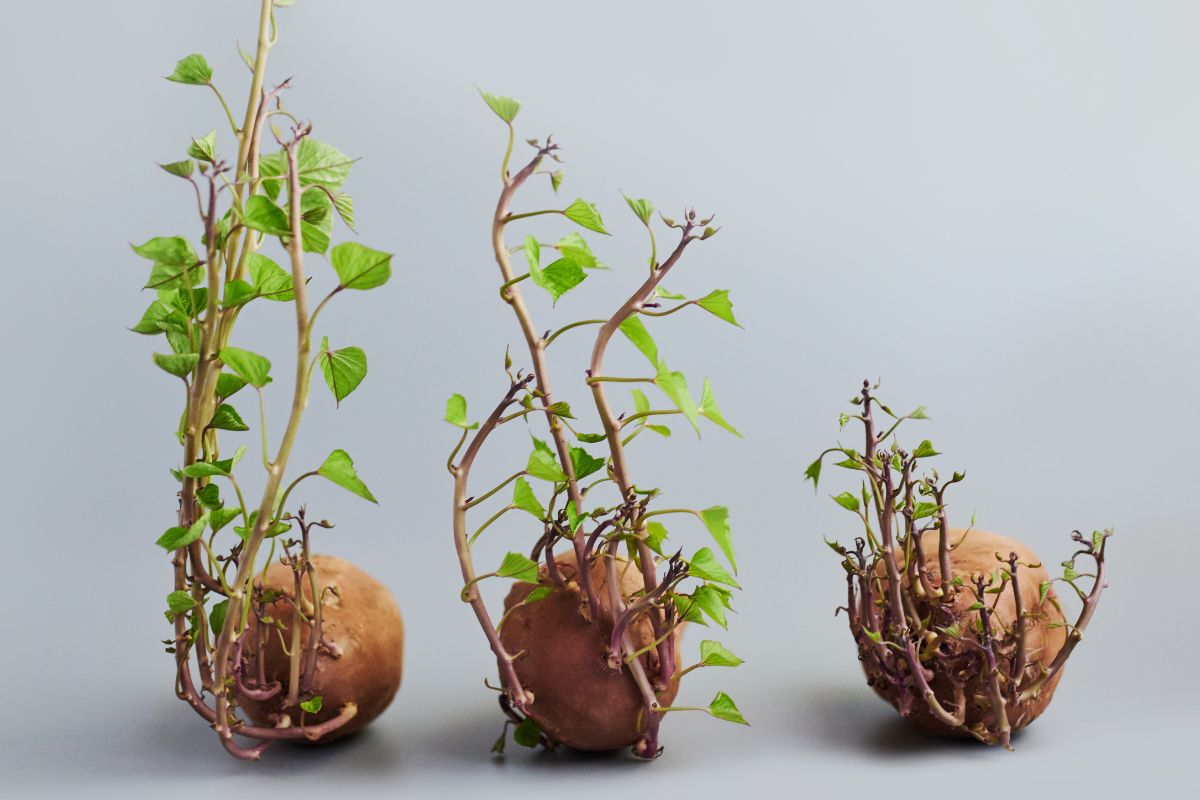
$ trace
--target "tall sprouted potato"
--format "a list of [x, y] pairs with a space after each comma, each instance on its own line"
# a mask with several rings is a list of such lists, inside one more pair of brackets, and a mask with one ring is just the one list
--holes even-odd
[[[708, 380], [697, 402], [683, 374], [668, 367], [649, 329], [658, 319], [695, 307], [736, 326], [728, 291], [718, 289], [694, 300], [662, 286], [692, 245], [718, 233], [692, 209], [675, 219], [660, 217], [673, 244], [660, 252], [657, 239], [662, 230], [649, 200], [624, 198], [648, 234], [651, 255], [627, 300], [608, 316], [572, 321], [550, 331], [537, 326], [522, 293], [527, 285], [557, 301], [603, 266], [578, 231], [551, 242], [531, 234], [510, 247], [508, 230], [538, 218], [561, 217], [590, 232], [608, 235], [597, 207], [580, 198], [559, 209], [512, 211], [513, 200], [534, 176], [545, 176], [556, 193], [563, 181], [558, 143], [529, 139], [533, 158], [512, 173], [517, 101], [481, 92], [484, 100], [509, 129], [501, 170], [502, 185], [491, 229], [500, 298], [514, 313], [526, 347], [519, 369], [505, 352], [506, 389], [482, 423], [469, 422], [466, 399], [456, 393], [447, 403], [445, 420], [463, 430], [446, 464], [453, 479], [453, 530], [463, 578], [462, 599], [471, 605], [497, 659], [501, 679], [500, 704], [508, 718], [494, 749], [502, 752], [510, 724], [515, 742], [529, 747], [563, 745], [586, 750], [632, 749], [642, 759], [658, 756], [660, 720], [671, 711], [702, 710], [721, 720], [746, 724], [733, 701], [722, 691], [705, 707], [673, 706], [681, 677], [700, 667], [739, 665], [743, 661], [714, 639], [701, 641], [699, 660], [684, 668], [679, 637], [685, 623], [726, 625], [734, 589], [739, 589], [727, 507], [699, 509], [662, 507], [660, 490], [635, 482], [628, 450], [645, 434], [670, 436], [665, 420], [676, 414], [699, 435], [701, 419], [737, 434], [718, 409]], [[562, 336], [578, 335], [598, 328], [590, 361], [579, 373], [594, 405], [598, 432], [578, 421], [570, 405], [554, 395], [545, 355]], [[496, 429], [515, 423], [529, 427], [533, 446], [522, 466], [490, 489], [471, 491], [472, 468], [481, 449]], [[528, 514], [531, 543], [527, 550], [509, 552], [495, 569], [479, 574], [474, 565], [471, 548], [496, 520], [509, 513]], [[618, 333], [648, 359], [650, 375], [618, 376], [604, 370], [606, 350]], [[710, 533], [729, 568], [710, 547], [700, 547], [687, 556], [669, 540], [664, 520], [689, 517]], [[502, 616], [494, 623], [478, 589], [481, 580], [514, 579]], [[612, 391], [629, 388], [629, 406], [618, 413]], [[484, 520], [471, 530], [467, 518], [477, 513]]]
[[[295, 490], [304, 480], [318, 475], [374, 503], [347, 452], [335, 448], [323, 462], [288, 470], [315, 372], [320, 372], [338, 405], [364, 380], [368, 365], [362, 349], [314, 342], [320, 313], [340, 294], [383, 286], [391, 274], [391, 255], [350, 241], [331, 246], [336, 218], [353, 231], [353, 203], [342, 189], [353, 161], [337, 149], [312, 137], [313, 126], [292, 114], [282, 103], [289, 81], [267, 86], [266, 62], [277, 37], [276, 8], [290, 3], [262, 0], [255, 53], [242, 55], [251, 75], [244, 119], [239, 126], [203, 55], [190, 55], [180, 60], [168, 80], [210, 92], [224, 113], [221, 127], [190, 141], [185, 159], [160, 165], [186, 187], [182, 199], [194, 203], [200, 230], [198, 249], [187, 235], [157, 236], [132, 249], [151, 264], [145, 289], [156, 295], [133, 331], [160, 339], [168, 351], [154, 353], [153, 362], [182, 386], [184, 405], [175, 435], [181, 448], [177, 520], [156, 542], [173, 557], [174, 583], [166, 613], [175, 631], [164, 643], [176, 659], [176, 693], [209, 723], [231, 755], [255, 760], [272, 740], [325, 741], [361, 727], [386, 707], [399, 684], [403, 635], [399, 613], [386, 589], [348, 563], [311, 553], [311, 533], [333, 526], [292, 505]], [[248, 348], [234, 331], [239, 318], [271, 304], [291, 305], [296, 329], [293, 375], [282, 381], [292, 397], [281, 438], [274, 446], [269, 442], [266, 395], [276, 377], [270, 359]], [[259, 432], [231, 451], [222, 440], [252, 428], [245, 419], [257, 417]], [[259, 496], [252, 496], [249, 469], [258, 463], [264, 471]], [[287, 268], [262, 251], [275, 241], [281, 248]], [[305, 270], [312, 257], [328, 258], [315, 277]], [[373, 632], [359, 640], [346, 633], [362, 624]], [[325, 294], [313, 307], [309, 294], [319, 289]], [[278, 146], [264, 154], [264, 141]]]
[[[941, 735], [972, 736], [985, 743], [1010, 747], [1012, 733], [1034, 721], [1048, 706], [1065, 664], [1087, 628], [1105, 585], [1106, 550], [1111, 531], [1071, 534], [1078, 548], [1062, 565], [1062, 574], [1052, 579], [1035, 554], [1017, 540], [980, 530], [949, 527], [947, 491], [966, 477], [959, 471], [944, 479], [935, 469], [920, 471], [938, 453], [929, 439], [908, 450], [900, 446], [894, 435], [903, 422], [928, 419], [924, 407], [899, 416], [878, 399], [870, 382], [866, 382], [853, 400], [854, 412], [841, 414], [840, 426], [856, 422], [863, 428], [863, 449], [838, 445], [823, 452], [805, 471], [816, 488], [826, 455], [841, 459], [835, 466], [859, 473], [859, 491], [843, 491], [831, 499], [859, 518], [863, 532], [850, 547], [828, 542], [841, 559], [847, 582], [846, 614], [869, 685], [915, 725]], [[1067, 587], [1082, 606], [1074, 622], [1068, 622], [1054, 586]]]

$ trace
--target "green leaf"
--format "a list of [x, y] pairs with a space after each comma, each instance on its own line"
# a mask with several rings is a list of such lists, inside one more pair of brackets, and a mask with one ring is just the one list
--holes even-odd
[[659, 297], [670, 300], [682, 300], [686, 299], [686, 295], [674, 293], [667, 290], [663, 286], [659, 285], [655, 290], [655, 294]]
[[877, 632], [864, 628], [863, 631], [866, 636], [872, 641], [878, 644], [882, 642], [882, 635], [878, 632]]
[[723, 692], [718, 692], [708, 707], [708, 712], [714, 717], [721, 720], [744, 725], [750, 725], [738, 709], [733, 700]]
[[229, 600], [227, 599], [214, 605], [209, 617], [210, 625], [214, 635], [219, 635], [223, 627], [224, 621], [228, 610]]
[[153, 360], [161, 369], [179, 378], [186, 378], [195, 368], [199, 361], [199, 354], [167, 354], [153, 353]]
[[320, 187], [309, 187], [302, 192], [301, 199], [301, 219], [312, 224], [322, 231], [327, 233], [332, 231], [332, 202], [326, 191]]
[[234, 374], [222, 372], [217, 378], [216, 391], [216, 395], [220, 398], [224, 399], [231, 396], [246, 386], [247, 382]]
[[155, 263], [144, 287], [148, 289], [169, 289], [173, 287], [180, 287], [193, 286], [202, 280], [204, 276], [203, 266], [197, 263], [189, 265], [178, 265], [159, 263]]
[[158, 298], [150, 304], [137, 324], [129, 329], [133, 332], [145, 335], [155, 335], [162, 334], [165, 328], [175, 326], [182, 327], [186, 325], [186, 318], [180, 316], [180, 312], [170, 304]]
[[566, 217], [582, 227], [603, 234], [608, 234], [603, 225], [601, 217], [595, 206], [578, 198], [562, 212]]
[[562, 170], [557, 170], [550, 174], [552, 189], [556, 194], [563, 181], [564, 175]]
[[852, 494], [848, 492], [843, 492], [833, 497], [836, 503], [846, 509], [854, 512], [858, 512], [860, 508], [859, 500]]
[[630, 208], [635, 214], [644, 224], [649, 225], [649, 219], [654, 210], [653, 204], [648, 199], [633, 199], [621, 193]]
[[513, 578], [522, 582], [533, 583], [538, 583], [538, 564], [518, 552], [508, 552], [496, 572], [497, 577]]
[[[255, 529], [259, 513], [257, 509], [250, 513], [249, 518], [249, 528], [234, 525], [233, 529], [244, 542], [248, 540], [248, 532]], [[290, 530], [292, 525], [280, 521], [276, 521], [263, 535], [267, 538], [273, 538]]]
[[269, 360], [263, 356], [246, 350], [234, 347], [224, 347], [219, 352], [219, 358], [231, 370], [249, 384], [260, 388], [270, 383], [269, 373], [271, 365]]
[[1101, 549], [1105, 538], [1103, 532], [1099, 531], [1093, 531], [1092, 536], [1093, 551], [1099, 552]]
[[210, 527], [214, 533], [218, 532], [235, 519], [241, 516], [242, 512], [242, 508], [221, 508], [213, 510], [210, 514]]
[[244, 444], [237, 448], [232, 458], [210, 462], [199, 461], [184, 467], [181, 471], [181, 475], [188, 477], [198, 478], [219, 476], [228, 477], [232, 472], [234, 467], [242, 458], [247, 450]]
[[274, 201], [278, 199], [288, 171], [288, 166], [285, 152], [281, 150], [261, 156], [259, 163], [260, 176], [265, 179], [261, 185], [265, 194]]
[[654, 367], [658, 368], [659, 358], [657, 346], [640, 317], [636, 315], [631, 315], [620, 324], [619, 329], [639, 351], [643, 353]]
[[459, 394], [454, 394], [446, 401], [446, 409], [444, 420], [453, 425], [469, 430], [478, 428], [479, 422], [467, 424], [467, 403], [464, 397]]
[[242, 217], [243, 224], [247, 227], [270, 235], [281, 236], [291, 236], [291, 228], [287, 214], [264, 195], [255, 195], [247, 199]]
[[[296, 150], [296, 168], [301, 184], [305, 186], [317, 185], [333, 190], [339, 189], [348, 176], [353, 162], [351, 158], [333, 146], [321, 141], [306, 137], [298, 143]], [[281, 174], [287, 173], [285, 166]]]
[[167, 595], [166, 599], [168, 607], [168, 618], [172, 619], [198, 605], [197, 601], [186, 591], [174, 591]]
[[378, 287], [387, 282], [391, 274], [391, 254], [369, 248], [354, 242], [345, 242], [334, 247], [330, 253], [330, 260], [343, 288], [365, 290]]
[[663, 555], [662, 548], [662, 544], [668, 537], [667, 529], [660, 523], [654, 521], [646, 522], [646, 545], [653, 551], [659, 555]]
[[333, 204], [335, 209], [347, 227], [354, 232], [355, 229], [355, 223], [354, 204], [351, 196], [345, 193], [334, 195]]
[[223, 308], [232, 308], [244, 305], [257, 297], [258, 293], [254, 286], [242, 279], [235, 279], [225, 284], [222, 304]]
[[672, 593], [672, 599], [681, 618], [687, 622], [701, 625], [707, 627], [708, 625], [698, 606], [689, 595], [676, 593]]
[[646, 424], [645, 428], [664, 437], [671, 437], [671, 431], [667, 426], [658, 424]]
[[734, 316], [728, 290], [714, 290], [704, 297], [697, 300], [697, 305], [721, 319], [742, 328]]
[[339, 486], [373, 503], [378, 502], [363, 482], [358, 477], [352, 459], [344, 450], [335, 449], [327, 458], [318, 470], [318, 474], [328, 479]]
[[698, 587], [692, 592], [691, 596], [696, 605], [721, 627], [727, 629], [726, 611], [721, 594], [712, 587], [706, 584]]
[[644, 392], [638, 389], [630, 389], [636, 413], [642, 413], [650, 411], [650, 403]]
[[304, 712], [315, 714], [321, 711], [323, 706], [323, 697], [318, 695], [300, 703], [300, 707]]
[[688, 390], [686, 378], [681, 372], [671, 372], [665, 362], [660, 362], [655, 380], [656, 385], [667, 395], [684, 414], [699, 436], [699, 428], [697, 424], [698, 410]]
[[579, 233], [572, 232], [560, 239], [557, 246], [561, 255], [574, 261], [581, 267], [585, 269], [595, 269], [603, 266], [595, 257], [587, 243]]
[[926, 412], [926, 407], [920, 406], [908, 415], [910, 419], [919, 419], [924, 420], [929, 419]]
[[367, 374], [367, 360], [363, 350], [356, 347], [348, 347], [333, 351], [328, 350], [328, 338], [323, 338], [320, 362], [325, 380], [335, 398], [337, 404], [357, 388]]
[[160, 168], [169, 173], [178, 177], [187, 178], [191, 176], [195, 169], [195, 163], [189, 159], [163, 164], [159, 164]]
[[729, 514], [728, 508], [723, 506], [714, 506], [699, 512], [700, 519], [719, 546], [736, 573], [737, 569], [732, 542], [731, 530], [728, 518]]
[[533, 437], [534, 448], [528, 460], [526, 471], [530, 476], [553, 482], [562, 482], [567, 480], [567, 476], [563, 472], [555, 454], [545, 442]]
[[207, 85], [212, 77], [212, 71], [203, 55], [197, 54], [191, 54], [178, 61], [172, 74], [167, 76], [167, 80], [183, 84], [196, 85]]
[[216, 132], [215, 129], [199, 139], [192, 139], [187, 151], [187, 155], [198, 160], [213, 164], [216, 160]]
[[741, 434], [725, 420], [716, 404], [712, 389], [710, 380], [705, 378], [702, 390], [702, 395], [698, 409], [698, 413], [720, 427], [741, 438]]
[[164, 264], [183, 267], [195, 264], [199, 259], [192, 246], [185, 238], [177, 236], [171, 237], [155, 237], [140, 245], [135, 245], [132, 249], [140, 256], [158, 264]]
[[929, 502], [917, 502], [914, 507], [913, 512], [913, 519], [917, 520], [932, 516], [937, 513], [939, 507], [937, 503]]
[[523, 247], [531, 272], [540, 266], [540, 246], [536, 238], [528, 234], [524, 240]]
[[520, 103], [512, 98], [493, 95], [482, 90], [477, 87], [479, 93], [485, 102], [492, 111], [505, 122], [511, 124], [516, 116], [520, 109]]
[[728, 585], [737, 588], [741, 588], [734, 578], [721, 566], [709, 548], [701, 548], [690, 558], [688, 571], [689, 575], [705, 580]]
[[569, 419], [575, 419], [567, 402], [563, 401], [556, 401], [546, 408], [547, 412], [556, 416]]
[[248, 253], [246, 262], [254, 285], [259, 296], [272, 301], [290, 301], [294, 299], [294, 290], [292, 276], [271, 259], [258, 253]]
[[160, 290], [160, 296], [183, 314], [185, 319], [197, 316], [207, 305], [208, 292], [206, 287], [192, 289], [182, 288], [167, 290]]
[[524, 747], [531, 748], [535, 747], [541, 742], [541, 730], [537, 723], [531, 718], [526, 718], [520, 723], [516, 725], [513, 731], [513, 739], [515, 743]]
[[219, 495], [219, 487], [214, 483], [210, 483], [196, 491], [196, 497], [198, 502], [207, 509], [214, 510], [221, 508], [223, 504]]
[[301, 220], [301, 228], [302, 248], [304, 252], [324, 254], [329, 247], [330, 241], [330, 235], [318, 226], [306, 221]]
[[576, 511], [575, 503], [572, 501], [568, 501], [565, 506], [565, 510], [570, 532], [573, 536], [579, 531], [580, 527], [587, 518], [587, 515], [582, 515]]
[[169, 328], [166, 332], [166, 337], [173, 351], [178, 354], [195, 353], [199, 347], [200, 330], [197, 327], [193, 329], [193, 333], [190, 337], [186, 331], [177, 331]]
[[549, 586], [540, 585], [531, 591], [522, 601], [522, 605], [530, 605], [544, 599], [553, 593], [553, 588]]
[[707, 666], [736, 667], [745, 661], [737, 656], [718, 642], [713, 640], [703, 640], [700, 645], [701, 663]]
[[805, 476], [805, 480], [812, 480], [814, 484], [814, 491], [816, 491], [822, 466], [822, 457], [819, 457], [807, 467], [804, 474]]
[[1072, 581], [1079, 577], [1079, 574], [1070, 562], [1064, 565], [1063, 579], [1067, 581]]
[[568, 258], [560, 258], [549, 265], [543, 270], [531, 262], [530, 271], [531, 280], [538, 286], [546, 290], [552, 296], [554, 303], [564, 294], [582, 282], [587, 277], [582, 268], [574, 261]]
[[912, 454], [915, 458], [931, 457], [941, 454], [937, 451], [936, 451], [929, 440], [923, 440]]
[[246, 431], [250, 429], [233, 406], [223, 402], [216, 409], [207, 427], [215, 429], [233, 431]]
[[576, 438], [580, 441], [586, 443], [598, 443], [606, 440], [606, 436], [603, 434], [581, 433], [577, 433]]
[[188, 527], [171, 527], [155, 542], [166, 550], [171, 551], [185, 547], [198, 540], [203, 533], [208, 523], [208, 515], [204, 514]]
[[593, 457], [580, 447], [570, 446], [569, 452], [576, 480], [580, 480], [602, 469], [606, 464], [606, 459]]
[[543, 519], [545, 515], [545, 508], [537, 498], [528, 482], [523, 477], [518, 477], [515, 482], [512, 504], [517, 508], [525, 511], [538, 519]]

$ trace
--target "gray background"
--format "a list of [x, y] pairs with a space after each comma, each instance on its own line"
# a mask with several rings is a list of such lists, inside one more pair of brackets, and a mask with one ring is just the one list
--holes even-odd
[[[359, 562], [392, 587], [408, 619], [407, 674], [397, 702], [364, 736], [319, 752], [275, 747], [257, 767], [228, 760], [201, 721], [173, 697], [161, 607], [171, 570], [152, 542], [171, 521], [178, 387], [150, 365], [151, 341], [126, 332], [148, 301], [129, 241], [195, 231], [188, 193], [156, 168], [223, 119], [206, 91], [162, 81], [180, 55], [205, 52], [232, 103], [243, 106], [245, 75], [233, 45], [253, 43], [254, 2], [126, 3], [4, 3], [0, 42], [4, 89], [2, 237], [5, 251], [3, 537], [1, 785], [18, 797], [83, 785], [85, 795], [195, 796], [321, 786], [358, 795], [526, 796], [532, 790], [603, 796], [649, 789], [701, 795], [832, 794], [836, 786], [917, 798], [941, 781], [979, 797], [1011, 796], [1014, 780], [1056, 792], [1179, 788], [1197, 735], [1189, 562], [1198, 556], [1193, 508], [1198, 286], [1200, 8], [1190, 3], [490, 3], [304, 2], [284, 12], [270, 75], [296, 77], [287, 105], [316, 123], [316, 135], [363, 159], [350, 177], [364, 243], [395, 251], [396, 276], [386, 289], [339, 298], [321, 324], [340, 343], [365, 347], [372, 372], [339, 412], [318, 382], [293, 465], [308, 468], [335, 446], [349, 449], [382, 506], [310, 482], [304, 495], [314, 510], [339, 522], [321, 546]], [[678, 426], [671, 441], [645, 439], [632, 454], [639, 483], [664, 486], [673, 505], [730, 505], [745, 587], [726, 643], [749, 663], [690, 676], [681, 699], [702, 704], [724, 687], [755, 725], [747, 730], [698, 716], [668, 719], [660, 762], [516, 752], [499, 761], [486, 754], [501, 722], [482, 680], [495, 668], [471, 613], [458, 602], [444, 459], [454, 433], [439, 421], [446, 395], [463, 391], [479, 413], [503, 390], [500, 357], [517, 330], [497, 295], [487, 227], [496, 194], [504, 128], [476, 97], [473, 83], [522, 100], [521, 135], [557, 134], [568, 162], [563, 197], [598, 201], [615, 236], [592, 241], [613, 272], [595, 274], [557, 307], [534, 303], [541, 327], [611, 311], [638, 278], [645, 244], [616, 190], [650, 198], [670, 213], [687, 203], [718, 211], [722, 234], [695, 249], [669, 285], [692, 294], [730, 287], [744, 332], [697, 311], [653, 326], [664, 354], [698, 386], [706, 374], [744, 442], [708, 427], [701, 442]], [[969, 479], [953, 496], [954, 519], [1023, 537], [1052, 564], [1067, 554], [1069, 530], [1115, 526], [1110, 590], [1047, 715], [1016, 741], [1016, 754], [927, 738], [910, 730], [864, 686], [843, 621], [832, 616], [843, 581], [820, 536], [850, 534], [850, 518], [799, 481], [803, 466], [837, 436], [836, 416], [864, 376], [884, 378], [884, 397], [902, 408], [926, 403], [934, 420], [921, 429]], [[234, 340], [286, 362], [292, 327], [286, 307], [248, 313]], [[555, 344], [558, 392], [580, 411], [590, 407], [581, 381], [587, 334]], [[517, 427], [479, 465], [480, 480], [523, 462], [528, 447]], [[531, 533], [514, 524], [489, 533], [483, 565]], [[641, 371], [640, 357], [617, 345], [612, 370]], [[675, 522], [674, 540], [697, 548], [704, 531]], [[555, 201], [538, 185], [517, 205], [530, 210]], [[311, 260], [317, 286], [330, 286], [328, 267]], [[273, 434], [287, 393], [276, 390]], [[535, 227], [556, 236], [565, 221]]]

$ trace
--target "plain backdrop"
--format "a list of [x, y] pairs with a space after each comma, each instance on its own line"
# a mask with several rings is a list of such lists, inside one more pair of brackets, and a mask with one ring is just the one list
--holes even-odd
[[[173, 518], [179, 387], [149, 361], [156, 341], [127, 332], [150, 300], [132, 243], [157, 235], [199, 236], [189, 189], [154, 166], [182, 157], [189, 138], [217, 128], [222, 152], [232, 147], [218, 104], [206, 90], [163, 81], [183, 54], [204, 52], [232, 105], [244, 109], [247, 75], [236, 50], [253, 44], [257, 2], [5, 3], [0, 11], [3, 303], [3, 526], [0, 782], [4, 795], [189, 796], [328, 791], [350, 796], [626, 796], [646, 791], [693, 796], [830, 796], [847, 791], [922, 798], [940, 784], [980, 797], [1011, 796], [1013, 783], [1058, 794], [1180, 789], [1195, 745], [1194, 515], [1200, 235], [1199, 6], [1184, 2], [824, 3], [302, 2], [281, 12], [270, 78], [295, 78], [286, 106], [315, 125], [314, 135], [361, 159], [349, 179], [363, 243], [394, 252], [395, 276], [384, 289], [337, 298], [318, 332], [367, 350], [371, 373], [339, 410], [318, 380], [292, 465], [309, 469], [334, 447], [347, 448], [381, 504], [374, 507], [330, 485], [305, 484], [310, 510], [337, 522], [318, 547], [358, 562], [392, 588], [408, 620], [405, 682], [394, 706], [363, 736], [323, 750], [274, 747], [257, 766], [229, 760], [203, 722], [173, 696], [162, 599], [170, 587], [169, 558], [152, 543]], [[484, 683], [495, 667], [471, 612], [459, 602], [445, 457], [456, 436], [440, 419], [449, 393], [465, 393], [477, 417], [503, 392], [502, 353], [519, 339], [490, 257], [488, 231], [506, 133], [473, 86], [521, 99], [520, 136], [556, 135], [568, 163], [558, 199], [539, 181], [516, 204], [527, 211], [584, 197], [598, 203], [613, 236], [590, 238], [608, 265], [556, 306], [534, 298], [539, 327], [610, 313], [640, 279], [647, 245], [619, 189], [676, 214], [686, 205], [718, 213], [719, 236], [692, 249], [668, 285], [691, 296], [730, 288], [743, 331], [693, 309], [651, 325], [665, 357], [698, 387], [705, 375], [742, 441], [715, 428], [640, 439], [630, 457], [639, 484], [661, 486], [671, 506], [730, 506], [743, 587], [729, 631], [688, 633], [689, 655], [711, 634], [747, 660], [742, 668], [689, 675], [680, 701], [703, 705], [719, 687], [733, 696], [754, 726], [745, 729], [697, 715], [668, 718], [659, 762], [522, 751], [488, 756], [502, 720]], [[1113, 526], [1110, 589], [1048, 712], [1006, 751], [931, 739], [910, 729], [864, 685], [849, 635], [832, 611], [843, 597], [842, 572], [820, 538], [853, 535], [853, 521], [827, 495], [854, 486], [831, 472], [817, 494], [801, 480], [805, 464], [838, 437], [837, 415], [868, 376], [901, 409], [926, 404], [932, 419], [910, 432], [944, 451], [937, 464], [969, 475], [951, 497], [953, 519], [1024, 538], [1053, 566], [1070, 552], [1069, 532]], [[293, 330], [289, 307], [250, 307], [233, 341], [271, 355], [285, 380]], [[590, 334], [578, 330], [554, 345], [556, 390], [594, 430], [582, 373]], [[524, 464], [529, 441], [514, 425], [478, 465], [480, 487]], [[484, 537], [481, 566], [533, 535], [515, 519]], [[639, 374], [642, 358], [621, 341], [608, 361], [614, 374]], [[690, 550], [707, 543], [700, 526], [673, 521], [672, 540]], [[548, 239], [570, 230], [564, 219], [528, 223]], [[275, 389], [269, 411], [276, 438], [288, 392]], [[331, 286], [329, 266], [311, 257], [314, 286]]]

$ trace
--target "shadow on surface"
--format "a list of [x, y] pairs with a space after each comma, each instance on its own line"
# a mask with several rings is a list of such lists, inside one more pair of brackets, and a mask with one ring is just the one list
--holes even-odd
[[[858, 753], [887, 758], [914, 758], [952, 751], [956, 757], [985, 757], [994, 749], [968, 738], [937, 737], [919, 730], [903, 719], [885, 702], [866, 687], [856, 688], [838, 685], [805, 689], [797, 697], [801, 734], [807, 743], [826, 749], [846, 753]], [[1013, 743], [1019, 742], [1020, 734], [1016, 734]]]
[[103, 754], [93, 745], [89, 748], [95, 757], [104, 758], [106, 769], [119, 772], [128, 767], [149, 774], [162, 773], [186, 778], [219, 775], [244, 775], [248, 771], [266, 776], [285, 773], [292, 776], [338, 773], [381, 777], [398, 771], [403, 768], [404, 756], [401, 738], [387, 723], [387, 715], [361, 731], [323, 746], [283, 742], [272, 743], [257, 763], [242, 762], [229, 756], [221, 746], [215, 733], [184, 704], [167, 696], [147, 709], [150, 719], [123, 736], [110, 738]]
[[489, 751], [504, 726], [503, 716], [487, 704], [455, 718], [442, 721], [436, 729], [428, 728], [423, 730], [424, 746], [435, 751], [444, 759], [477, 769], [488, 764], [499, 771], [506, 768], [547, 770], [562, 769], [592, 771], [615, 769], [627, 769], [629, 765], [644, 763], [629, 754], [627, 750], [597, 753], [580, 751], [560, 746], [553, 751], [540, 748], [529, 749], [513, 743], [510, 728], [504, 754], [493, 754]]

